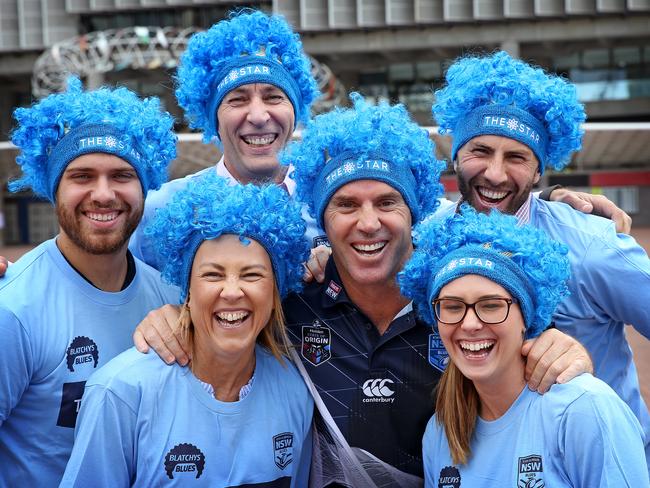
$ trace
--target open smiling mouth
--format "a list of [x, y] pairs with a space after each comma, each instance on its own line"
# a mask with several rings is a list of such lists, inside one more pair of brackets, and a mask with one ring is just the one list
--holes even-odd
[[476, 192], [483, 201], [490, 204], [498, 204], [507, 197], [511, 193], [508, 191], [499, 191], [493, 190], [480, 186], [476, 186], [475, 189]]
[[360, 254], [364, 256], [373, 256], [379, 254], [384, 249], [388, 242], [389, 241], [381, 241], [376, 243], [368, 244], [353, 244], [352, 246], [355, 251]]
[[84, 215], [91, 220], [99, 222], [107, 222], [115, 220], [120, 215], [121, 211], [115, 211], [108, 213], [84, 212]]
[[236, 328], [240, 326], [248, 317], [251, 313], [242, 311], [240, 312], [219, 312], [214, 314], [215, 319], [221, 327], [226, 328]]
[[277, 134], [266, 134], [262, 135], [250, 135], [242, 136], [241, 139], [247, 144], [251, 146], [266, 146], [272, 144], [278, 138]]
[[462, 352], [465, 357], [472, 359], [482, 359], [488, 356], [495, 344], [495, 340], [484, 340], [486, 341], [476, 342], [459, 341], [459, 345]]

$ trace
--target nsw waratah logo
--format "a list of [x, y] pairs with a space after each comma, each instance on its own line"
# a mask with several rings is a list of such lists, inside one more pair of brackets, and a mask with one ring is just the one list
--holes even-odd
[[177, 445], [168, 452], [165, 457], [164, 468], [169, 479], [174, 479], [174, 474], [178, 474], [191, 473], [197, 479], [202, 475], [205, 465], [205, 456], [199, 448], [189, 443], [182, 443]]
[[391, 387], [394, 383], [394, 381], [390, 379], [383, 379], [369, 379], [363, 383], [362, 390], [366, 398], [362, 400], [365, 403], [393, 403], [395, 399], [392, 396], [396, 393]]
[[66, 351], [67, 367], [71, 372], [74, 372], [76, 366], [82, 365], [93, 362], [93, 368], [97, 368], [99, 355], [96, 343], [90, 338], [83, 336], [77, 336], [72, 341]]
[[293, 460], [293, 442], [294, 438], [293, 433], [287, 432], [273, 436], [274, 456], [274, 460], [276, 465], [281, 469], [286, 468]]

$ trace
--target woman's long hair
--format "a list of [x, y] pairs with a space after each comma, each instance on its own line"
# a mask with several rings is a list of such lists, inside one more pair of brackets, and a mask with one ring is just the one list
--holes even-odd
[[472, 381], [465, 377], [455, 364], [451, 360], [442, 376], [437, 388], [436, 401], [436, 417], [439, 424], [444, 428], [453, 462], [457, 464], [466, 464], [471, 456], [471, 439], [475, 429], [479, 407], [479, 398], [478, 393]]

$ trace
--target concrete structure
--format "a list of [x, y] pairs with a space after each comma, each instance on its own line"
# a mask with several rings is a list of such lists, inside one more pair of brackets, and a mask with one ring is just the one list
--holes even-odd
[[[564, 176], [548, 175], [546, 182], [562, 181], [603, 192], [632, 213], [636, 223], [650, 225], [650, 156], [649, 151], [650, 123], [650, 0], [250, 0], [246, 5], [284, 14], [302, 35], [306, 51], [329, 68], [348, 90], [358, 90], [370, 97], [403, 101], [422, 125], [431, 125], [430, 110], [433, 89], [440, 84], [447, 63], [463, 53], [501, 49], [569, 77], [578, 87], [580, 98], [586, 105], [589, 120], [584, 148]], [[185, 34], [211, 25], [234, 7], [232, 1], [168, 0], [0, 0], [0, 140], [6, 140], [12, 124], [10, 114], [14, 107], [31, 103], [32, 90], [49, 70], [66, 69], [82, 73], [88, 85], [121, 83], [145, 95], [161, 96], [167, 108], [181, 119], [173, 97], [171, 77]], [[181, 173], [214, 161], [214, 149], [202, 147], [199, 142], [185, 142], [191, 153], [173, 170]], [[5, 180], [14, 171], [12, 151], [0, 151], [0, 176]], [[8, 230], [14, 214], [23, 219], [33, 203], [19, 202], [23, 211], [13, 212], [14, 198], [5, 202]], [[31, 239], [22, 234], [7, 230], [8, 241]], [[108, 65], [106, 55], [112, 49], [119, 51]], [[449, 191], [454, 191], [453, 178], [447, 178]], [[159, 54], [138, 57], [137, 52]], [[439, 141], [444, 156], [446, 141]], [[623, 122], [642, 123], [627, 127]]]

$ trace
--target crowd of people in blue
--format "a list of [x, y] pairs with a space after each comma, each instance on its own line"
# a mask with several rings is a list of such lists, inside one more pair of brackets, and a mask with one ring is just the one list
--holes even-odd
[[[143, 99], [125, 88], [84, 90], [79, 79], [69, 78], [67, 90], [15, 111], [12, 140], [19, 149], [20, 178], [10, 183], [10, 190], [28, 189], [54, 204], [61, 232], [8, 266], [0, 284], [0, 487], [32, 486], [389, 487], [649, 487], [650, 419], [625, 333], [627, 323], [650, 339], [650, 259], [628, 233], [629, 220], [610, 202], [565, 190], [532, 192], [546, 168], [562, 170], [581, 146], [585, 113], [570, 82], [502, 52], [462, 57], [451, 64], [431, 110], [437, 124], [452, 140], [451, 162], [458, 179], [460, 201], [445, 200], [439, 177], [447, 165], [436, 159], [435, 144], [401, 104], [372, 103], [351, 92], [349, 105], [312, 118], [309, 107], [319, 94], [299, 37], [281, 16], [241, 10], [191, 38], [175, 78], [177, 99], [190, 125], [223, 150], [221, 161], [193, 175], [166, 182], [167, 168], [177, 153], [172, 118], [155, 98]], [[578, 211], [554, 197], [581, 208], [585, 200], [603, 217]], [[291, 143], [292, 133], [301, 123], [302, 139]]]

